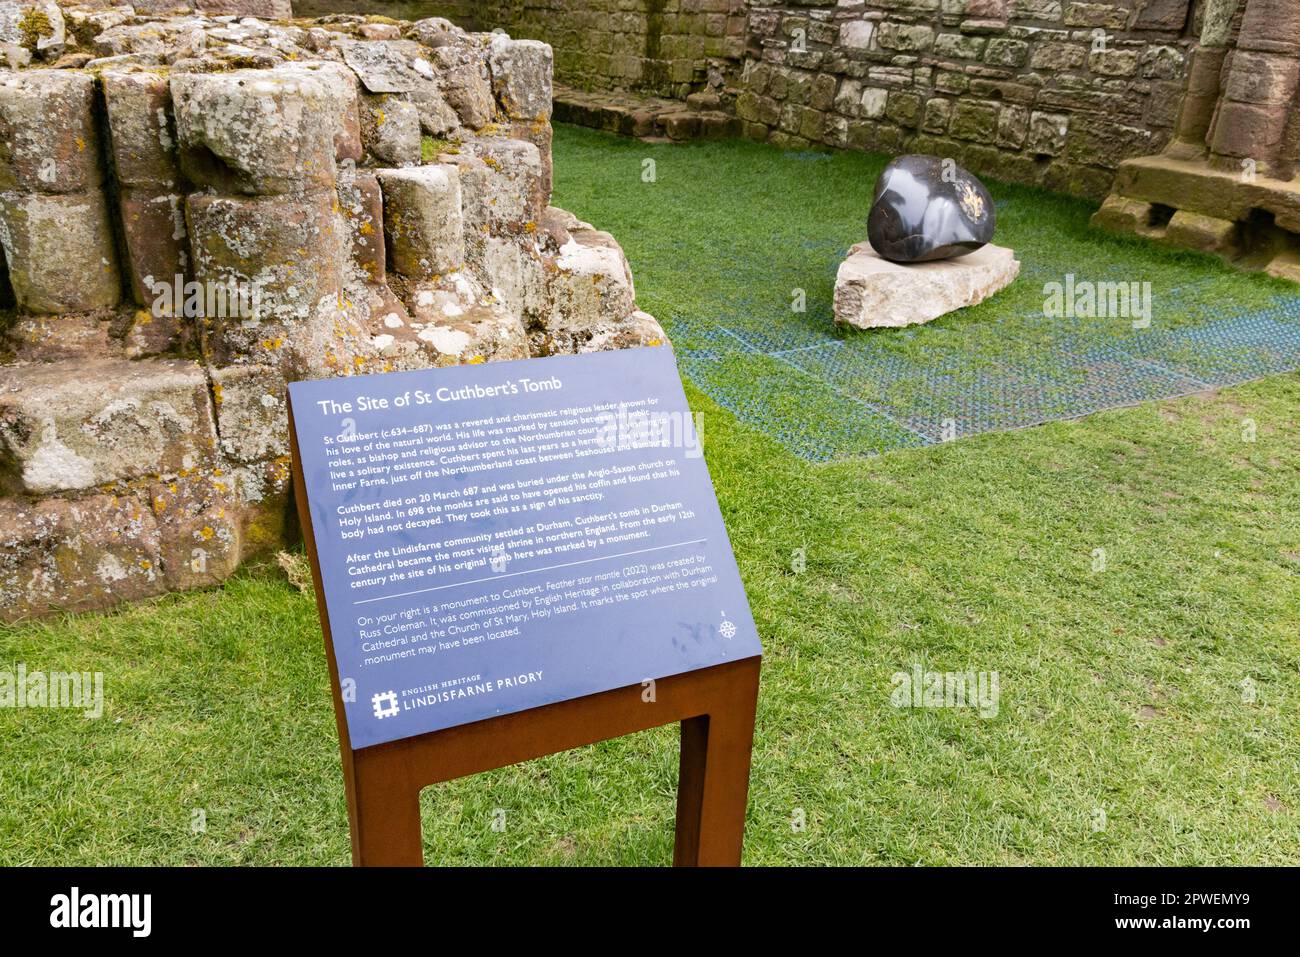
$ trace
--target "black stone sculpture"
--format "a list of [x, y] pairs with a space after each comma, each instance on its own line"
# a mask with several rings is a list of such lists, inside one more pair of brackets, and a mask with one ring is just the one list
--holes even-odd
[[979, 180], [952, 160], [913, 154], [899, 157], [888, 164], [877, 181], [868, 221], [868, 239], [875, 251], [885, 259], [902, 264], [930, 261], [961, 256], [977, 250], [992, 239], [995, 225], [995, 212], [990, 194]]

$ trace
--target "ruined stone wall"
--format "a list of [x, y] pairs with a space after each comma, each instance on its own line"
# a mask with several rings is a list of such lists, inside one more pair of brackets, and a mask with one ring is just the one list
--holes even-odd
[[1047, 0], [809, 0], [795, 4], [752, 0], [748, 33], [749, 54], [734, 107], [751, 137], [788, 145], [819, 143], [892, 153], [923, 152], [952, 157], [978, 172], [1091, 197], [1103, 197], [1121, 160], [1160, 149], [1171, 135], [1183, 89], [1194, 12], [1191, 0], [1113, 0], [1106, 2]]
[[365, 11], [383, 13], [417, 7], [423, 16], [442, 16], [478, 30], [503, 29], [513, 37], [541, 39], [554, 47], [556, 81], [582, 90], [613, 89], [680, 98], [711, 86], [719, 90], [741, 64], [747, 18], [745, 0], [507, 0], [468, 3], [460, 0], [296, 0], [294, 9], [311, 13]]
[[1127, 159], [1120, 167], [1112, 193], [1091, 221], [1098, 226], [1220, 256], [1243, 268], [1261, 269], [1277, 277], [1300, 282], [1300, 80], [1300, 5], [1292, 0], [1206, 0], [1199, 45], [1195, 51], [1175, 135], [1162, 154]]
[[[354, 17], [289, 22], [223, 15], [138, 16], [130, 9], [0, 1], [0, 292], [0, 619], [88, 608], [219, 582], [250, 556], [280, 547], [292, 535], [285, 383], [296, 379], [439, 366], [662, 343], [659, 324], [635, 307], [630, 270], [614, 238], [548, 205], [551, 186], [551, 50], [540, 42], [466, 33], [444, 20], [381, 24]], [[283, 0], [209, 0], [224, 9]]]
[[[656, 0], [530, 0], [468, 4], [457, 0], [297, 0], [296, 6], [314, 10], [375, 10], [415, 7], [473, 24], [546, 40], [555, 47], [557, 79], [583, 91], [623, 91], [684, 99], [691, 93], [721, 94], [721, 104], [738, 118], [747, 137], [793, 147], [817, 144], [894, 153], [912, 151], [951, 156], [978, 172], [1095, 198], [1104, 197], [1122, 160], [1160, 150], [1171, 137], [1183, 93], [1192, 38], [1199, 34], [1204, 0]], [[587, 96], [566, 117], [621, 130], [638, 105], [612, 95], [604, 101]]]

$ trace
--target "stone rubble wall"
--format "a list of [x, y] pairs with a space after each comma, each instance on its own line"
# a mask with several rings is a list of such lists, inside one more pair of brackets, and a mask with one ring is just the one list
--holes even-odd
[[403, 10], [418, 9], [421, 16], [442, 16], [468, 27], [484, 30], [502, 29], [512, 36], [542, 39], [554, 48], [556, 81], [579, 90], [628, 90], [647, 95], [685, 99], [687, 95], [705, 90], [720, 91], [740, 66], [744, 52], [747, 17], [746, 0], [482, 0], [295, 0], [294, 8], [302, 13], [374, 12], [399, 16]]
[[[1205, 0], [694, 0], [528, 0], [518, 3], [407, 2], [395, 4], [381, 0], [297, 0], [315, 9], [380, 11], [412, 5], [548, 41], [556, 47], [558, 80], [584, 94], [564, 116], [608, 128], [639, 127], [630, 117], [647, 111], [678, 118], [674, 139], [708, 134], [686, 110], [599, 100], [598, 90], [702, 100], [692, 107], [730, 110], [749, 138], [795, 148], [816, 144], [889, 153], [923, 152], [953, 157], [976, 172], [1094, 198], [1104, 197], [1122, 160], [1159, 151], [1171, 138], [1184, 92], [1193, 38], [1199, 35]], [[652, 133], [664, 133], [663, 122], [650, 124]]]
[[65, 610], [82, 610], [220, 582], [251, 556], [280, 548], [294, 536], [284, 384], [294, 380], [659, 344], [667, 340], [654, 319], [636, 308], [630, 269], [615, 239], [551, 205], [551, 49], [541, 42], [465, 32], [446, 21], [376, 22], [357, 16], [295, 21], [244, 16], [252, 8], [274, 18], [289, 13], [285, 0], [200, 0], [199, 5], [145, 0], [135, 7], [0, 0], [0, 318], [0, 619], [11, 620]]
[[1189, 50], [1190, 0], [1083, 2], [1064, 0], [816, 0], [800, 5], [752, 2], [749, 29], [750, 55], [735, 108], [749, 136], [791, 146], [814, 142], [891, 153], [920, 152], [953, 157], [973, 171], [1093, 198], [1104, 196], [1122, 159], [1158, 150], [1169, 139], [1177, 116]]

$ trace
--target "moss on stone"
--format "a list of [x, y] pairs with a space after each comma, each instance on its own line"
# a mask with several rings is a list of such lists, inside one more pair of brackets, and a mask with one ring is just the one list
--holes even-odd
[[19, 22], [18, 27], [21, 37], [21, 45], [32, 51], [36, 51], [39, 40], [55, 35], [54, 28], [48, 16], [43, 10], [32, 8], [25, 13]]
[[421, 162], [426, 163], [435, 162], [439, 154], [445, 152], [455, 152], [455, 145], [448, 139], [434, 137], [430, 135], [424, 135], [421, 139]]

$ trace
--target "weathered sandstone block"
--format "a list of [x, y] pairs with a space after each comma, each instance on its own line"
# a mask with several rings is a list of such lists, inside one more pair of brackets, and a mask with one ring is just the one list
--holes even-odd
[[521, 140], [498, 137], [470, 138], [461, 144], [461, 153], [453, 159], [461, 170], [466, 226], [468, 230], [483, 229], [492, 234], [516, 233], [527, 223], [536, 223], [549, 201], [549, 192], [544, 188], [546, 170], [539, 150], [534, 144]]
[[286, 387], [283, 375], [274, 367], [259, 365], [240, 365], [212, 369], [211, 373], [216, 411], [216, 423], [222, 452], [237, 462], [253, 463], [288, 455]]
[[50, 314], [88, 311], [116, 306], [122, 296], [114, 237], [104, 194], [97, 190], [81, 193], [50, 194], [10, 192], [0, 193], [0, 239], [9, 267], [9, 276], [19, 308], [26, 313]]
[[548, 285], [548, 272], [555, 268], [553, 257], [546, 255], [537, 244], [522, 244], [511, 239], [489, 236], [481, 244], [471, 266], [479, 282], [527, 324], [540, 322], [550, 314], [550, 291]]
[[654, 347], [666, 344], [668, 339], [661, 325], [649, 314], [638, 310], [618, 324], [598, 331], [587, 342], [580, 346], [578, 351], [582, 353], [640, 347]]
[[336, 197], [332, 190], [296, 196], [228, 197], [195, 193], [188, 196], [187, 207], [195, 279], [257, 289], [260, 306], [259, 320], [301, 321], [308, 318], [321, 298], [337, 295], [342, 287], [346, 228], [335, 209]]
[[421, 157], [421, 127], [419, 111], [412, 102], [382, 95], [369, 95], [364, 100], [362, 127], [362, 139], [364, 148], [377, 163], [386, 166], [402, 166], [419, 164]]
[[[119, 200], [120, 216], [132, 290], [136, 303], [152, 309], [160, 296], [155, 284], [174, 284], [178, 275], [183, 283], [189, 264], [189, 257], [185, 216], [184, 197], [178, 193], [164, 192], [156, 194], [153, 187], [139, 188], [126, 187], [121, 190]], [[181, 315], [179, 310], [154, 310], [156, 318]]]
[[357, 76], [346, 65], [331, 61], [313, 61], [294, 64], [294, 69], [325, 83], [329, 91], [333, 109], [335, 157], [338, 163], [361, 162], [363, 155], [360, 124], [360, 94]]
[[174, 75], [170, 78], [183, 171], [192, 182], [227, 193], [278, 194], [306, 188], [332, 186], [335, 180], [335, 118], [343, 112], [338, 85], [304, 70], [238, 70], [227, 73]]
[[156, 596], [168, 589], [160, 570], [161, 554], [157, 525], [150, 510], [135, 497], [96, 495], [73, 501], [53, 497], [34, 503], [24, 499], [0, 499], [0, 620], [8, 621], [60, 611], [76, 611]]
[[409, 34], [422, 44], [430, 48], [437, 48], [453, 42], [460, 36], [465, 35], [463, 31], [449, 20], [443, 17], [429, 17], [414, 22], [409, 25]]
[[1165, 230], [1163, 241], [1173, 245], [1205, 252], [1220, 254], [1233, 252], [1237, 244], [1241, 226], [1233, 221], [1200, 214], [1186, 210], [1178, 210], [1172, 216]]
[[199, 11], [214, 16], [229, 15], [243, 17], [258, 17], [266, 19], [288, 19], [293, 16], [290, 0], [194, 0], [194, 5]]
[[515, 40], [503, 35], [495, 35], [490, 43], [489, 62], [493, 88], [507, 116], [515, 120], [533, 121], [550, 119], [552, 106], [552, 51], [549, 45], [535, 40]]
[[65, 315], [18, 315], [4, 333], [5, 346], [12, 350], [13, 361], [39, 363], [101, 356], [110, 349], [109, 323], [102, 320], [101, 314], [91, 313]]
[[436, 83], [426, 82], [405, 94], [405, 98], [416, 106], [420, 119], [422, 132], [431, 136], [438, 137], [453, 135], [461, 129], [461, 121], [456, 112], [446, 100], [441, 89]]
[[150, 485], [149, 498], [157, 527], [161, 568], [167, 587], [173, 590], [202, 587], [217, 584], [230, 576], [238, 566], [241, 556], [241, 531], [236, 496], [231, 479], [219, 468], [210, 471], [206, 470]]
[[463, 124], [471, 129], [479, 130], [494, 118], [496, 107], [486, 64], [476, 55], [456, 46], [443, 46], [434, 51], [434, 63], [440, 75], [446, 100], [456, 112]]
[[241, 560], [279, 550], [295, 535], [296, 520], [290, 500], [291, 482], [290, 460], [287, 455], [264, 462], [237, 468], [230, 474], [238, 495]]
[[377, 175], [383, 192], [385, 231], [392, 265], [399, 274], [416, 279], [423, 279], [453, 271], [463, 265], [465, 249], [459, 176], [455, 167], [444, 164], [404, 169], [378, 170]]
[[123, 351], [128, 358], [137, 359], [180, 354], [190, 344], [196, 341], [190, 333], [192, 326], [189, 321], [179, 316], [163, 314], [159, 309], [157, 315], [152, 307], [137, 309], [132, 316], [130, 324], [123, 336]]
[[510, 137], [532, 143], [538, 148], [542, 169], [539, 190], [549, 200], [552, 191], [553, 177], [553, 160], [552, 153], [553, 129], [549, 122], [533, 121], [518, 121], [511, 124], [508, 133]]
[[599, 332], [631, 315], [635, 310], [632, 277], [622, 250], [608, 233], [587, 229], [573, 229], [570, 241], [561, 248], [550, 284], [552, 304], [550, 313], [541, 326], [545, 335], [545, 349], [549, 352], [573, 352]]
[[461, 364], [472, 361], [499, 361], [529, 357], [528, 340], [523, 323], [518, 316], [499, 303], [482, 303], [480, 291], [464, 277], [454, 274], [437, 285], [422, 285], [413, 292], [411, 319], [407, 330], [393, 330], [376, 338], [386, 356], [397, 357], [408, 351], [407, 342], [431, 357], [434, 365]]
[[434, 285], [419, 285], [412, 294], [412, 309], [409, 321], [383, 329], [373, 337], [373, 344], [387, 362], [399, 369], [422, 368], [432, 365], [455, 365], [477, 361], [493, 361], [528, 358], [528, 337], [518, 316], [499, 303], [481, 301], [481, 294], [456, 274]]
[[415, 89], [420, 83], [422, 77], [410, 48], [398, 43], [375, 41], [340, 39], [335, 42], [341, 51], [344, 62], [354, 71], [367, 91], [374, 94], [401, 93]]
[[1130, 232], [1139, 232], [1148, 229], [1152, 214], [1152, 204], [1112, 194], [1105, 200], [1100, 208], [1093, 215], [1090, 221], [1095, 226], [1119, 233]]
[[470, 306], [462, 315], [442, 324], [427, 326], [416, 335], [450, 361], [460, 364], [478, 361], [504, 361], [529, 358], [529, 345], [525, 329], [519, 317], [497, 302]]
[[376, 174], [369, 171], [358, 171], [341, 177], [339, 187], [339, 199], [350, 233], [352, 259], [370, 283], [383, 284], [386, 274], [386, 247], [384, 239], [383, 196]]
[[60, 70], [34, 70], [0, 74], [0, 190], [37, 191], [47, 193], [77, 193], [97, 189], [102, 181], [99, 140], [94, 114], [94, 78], [90, 75]]
[[155, 193], [177, 189], [181, 179], [176, 148], [175, 126], [172, 115], [170, 86], [167, 78], [160, 73], [119, 71], [105, 71], [102, 81], [116, 180], [124, 186], [153, 187]]
[[0, 449], [4, 450], [0, 481], [9, 492], [35, 495], [87, 490], [103, 484], [194, 469], [212, 457], [216, 436], [208, 398], [207, 380], [198, 364], [182, 360], [105, 360], [0, 367]]

